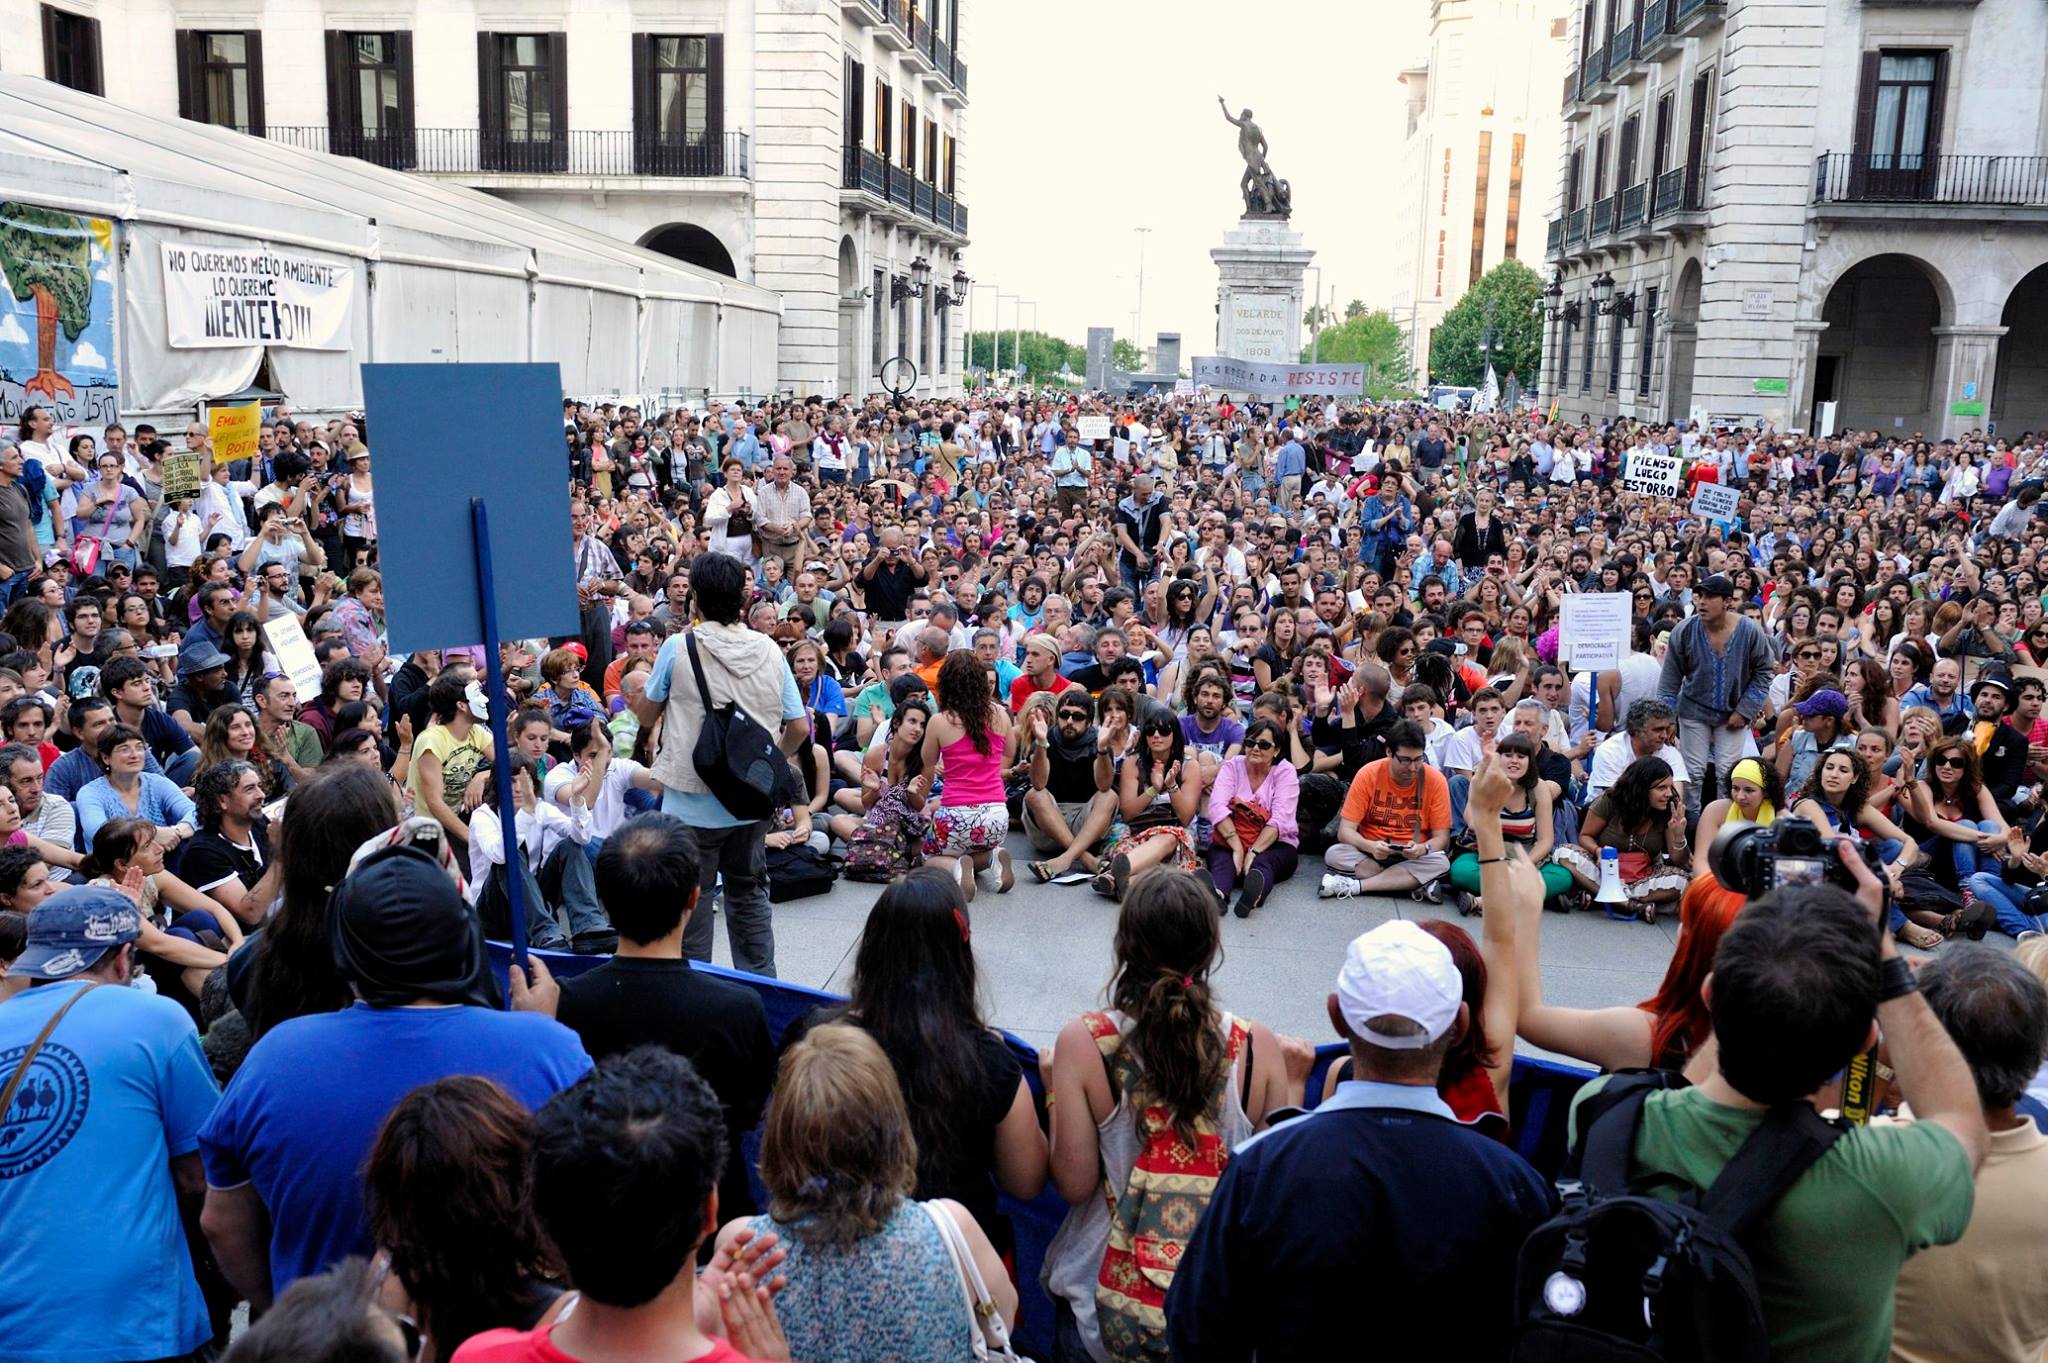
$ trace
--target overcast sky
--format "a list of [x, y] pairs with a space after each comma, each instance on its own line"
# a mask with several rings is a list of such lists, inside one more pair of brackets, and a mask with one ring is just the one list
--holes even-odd
[[[1354, 296], [1382, 306], [1392, 228], [1383, 205], [1405, 126], [1405, 94], [1395, 74], [1425, 55], [1428, 0], [1268, 0], [1253, 6], [1208, 0], [971, 0], [963, 6], [963, 57], [971, 67], [963, 197], [971, 212], [971, 243], [963, 257], [975, 281], [972, 326], [989, 330], [996, 295], [984, 283], [1025, 298], [1024, 323], [1080, 344], [1089, 325], [1109, 325], [1129, 336], [1138, 299], [1139, 227], [1146, 227], [1141, 344], [1160, 331], [1180, 331], [1184, 356], [1213, 353], [1217, 273], [1208, 253], [1242, 214], [1236, 134], [1216, 106], [1220, 94], [1235, 112], [1250, 106], [1268, 140], [1273, 170], [1292, 185], [1293, 228], [1302, 234], [1340, 308]], [[1017, 306], [1005, 300], [1001, 325], [1013, 327]]]

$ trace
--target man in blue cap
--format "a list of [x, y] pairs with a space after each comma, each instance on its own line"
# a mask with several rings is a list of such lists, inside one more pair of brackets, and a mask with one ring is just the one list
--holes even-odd
[[204, 1193], [197, 1135], [220, 1097], [192, 1020], [178, 1003], [132, 987], [141, 917], [125, 894], [82, 885], [49, 897], [28, 916], [28, 946], [8, 971], [34, 984], [0, 1008], [0, 1220], [9, 1230], [0, 1240], [0, 1336], [37, 1356], [96, 1363], [184, 1356], [205, 1347], [213, 1334], [180, 1221], [179, 1202]]

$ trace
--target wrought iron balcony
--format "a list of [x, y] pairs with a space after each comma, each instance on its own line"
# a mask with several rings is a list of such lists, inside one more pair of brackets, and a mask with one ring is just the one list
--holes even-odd
[[1681, 35], [1708, 21], [1719, 21], [1725, 17], [1727, 0], [1667, 0], [1670, 6], [1668, 29], [1673, 35]]
[[1621, 70], [1635, 58], [1635, 31], [1633, 25], [1625, 25], [1615, 30], [1609, 44], [1606, 71], [1610, 79], [1617, 77]]
[[1564, 219], [1551, 219], [1546, 226], [1546, 257], [1555, 257], [1561, 254], [1563, 235]]
[[2048, 207], [2048, 156], [1955, 155], [1887, 156], [1862, 153], [1827, 153], [1816, 158], [1814, 197], [1815, 204], [1862, 204]]
[[327, 126], [266, 126], [264, 138], [298, 148], [344, 155], [391, 168], [433, 174], [551, 174], [701, 178], [748, 175], [748, 135], [734, 131], [692, 142], [669, 139], [647, 130], [566, 130], [549, 138], [490, 135], [477, 128], [425, 128], [374, 135], [346, 128], [338, 138]]
[[1704, 206], [1699, 166], [1676, 166], [1662, 173], [1656, 180], [1653, 207], [1653, 218], [1658, 222], [1680, 213], [1703, 211]]
[[1581, 244], [1586, 240], [1587, 218], [1587, 209], [1582, 208], [1570, 211], [1565, 221], [1565, 244], [1567, 248]]
[[1624, 232], [1642, 225], [1646, 222], [1648, 184], [1645, 180], [1628, 187], [1619, 195], [1620, 203], [1615, 224], [1615, 231]]
[[1610, 195], [1598, 200], [1593, 204], [1591, 214], [1590, 235], [1592, 239], [1604, 238], [1612, 232], [1614, 225], [1615, 196]]
[[1604, 46], [1594, 46], [1588, 54], [1579, 72], [1579, 98], [1584, 99], [1589, 98], [1605, 71]]
[[1668, 0], [1650, 0], [1644, 10], [1637, 37], [1637, 53], [1647, 58], [1651, 53], [1653, 46], [1660, 44], [1667, 34]]
[[915, 216], [962, 235], [966, 234], [967, 212], [965, 205], [904, 169], [890, 164], [877, 153], [858, 147], [845, 147], [842, 151], [842, 189], [862, 192]]

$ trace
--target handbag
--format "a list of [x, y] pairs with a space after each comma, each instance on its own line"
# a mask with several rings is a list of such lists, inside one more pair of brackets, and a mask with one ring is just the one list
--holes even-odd
[[71, 569], [80, 577], [89, 576], [94, 573], [104, 547], [106, 537], [110, 531], [112, 517], [120, 502], [120, 494], [118, 489], [114, 500], [107, 508], [106, 515], [99, 538], [81, 538], [74, 544], [70, 558]]
[[727, 538], [735, 538], [752, 535], [755, 530], [754, 509], [742, 500], [731, 509], [726, 529]]
[[775, 811], [782, 772], [787, 766], [769, 732], [733, 701], [714, 708], [700, 659], [695, 633], [685, 638], [704, 714], [692, 756], [695, 772], [725, 809], [736, 819], [751, 823], [766, 818]]
[[1012, 1348], [1008, 1328], [988, 1289], [962, 1231], [949, 1213], [934, 1202], [926, 1201], [919, 1204], [933, 1221], [957, 1271], [974, 1326], [972, 1338], [974, 1360], [1002, 1360], [1006, 1363], [1030, 1363]]

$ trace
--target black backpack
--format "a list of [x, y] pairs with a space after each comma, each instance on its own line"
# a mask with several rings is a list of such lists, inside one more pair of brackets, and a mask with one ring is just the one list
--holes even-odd
[[1673, 1085], [1674, 1075], [1620, 1074], [1581, 1106], [1580, 1150], [1557, 1183], [1563, 1208], [1528, 1236], [1520, 1253], [1516, 1278], [1514, 1363], [1769, 1363], [1769, 1337], [1753, 1269], [1739, 1239], [1826, 1150], [1842, 1132], [1802, 1101], [1772, 1110], [1703, 1193], [1695, 1188], [1677, 1201], [1630, 1193], [1629, 1171], [1638, 1123], [1650, 1093]]
[[748, 823], [769, 817], [777, 806], [776, 796], [787, 764], [769, 732], [733, 701], [714, 708], [693, 634], [685, 640], [705, 715], [691, 759], [696, 773], [732, 817]]

